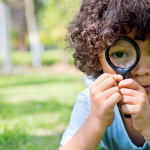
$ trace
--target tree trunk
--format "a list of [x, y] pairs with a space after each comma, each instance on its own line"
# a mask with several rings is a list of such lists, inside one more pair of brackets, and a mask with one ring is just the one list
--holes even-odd
[[1, 53], [2, 65], [2, 74], [7, 75], [11, 74], [12, 65], [11, 64], [10, 51], [10, 47], [9, 32], [9, 11], [7, 5], [2, 2], [0, 2], [0, 49]]
[[27, 31], [26, 19], [25, 14], [25, 10], [24, 1], [22, 0], [18, 1], [14, 0], [16, 1], [11, 1], [9, 0], [8, 3], [8, 5], [10, 9], [11, 26], [12, 30], [13, 29], [15, 36], [14, 38], [17, 40], [16, 46], [15, 44], [13, 47], [15, 50], [24, 50], [24, 51], [28, 49], [25, 40], [26, 35]]
[[28, 31], [29, 41], [30, 47], [32, 58], [32, 64], [33, 68], [37, 68], [41, 67], [41, 53], [43, 49], [43, 47], [40, 41], [38, 33], [36, 27], [36, 21], [34, 13], [34, 5], [33, 0], [24, 0], [25, 6], [25, 12], [27, 24]]

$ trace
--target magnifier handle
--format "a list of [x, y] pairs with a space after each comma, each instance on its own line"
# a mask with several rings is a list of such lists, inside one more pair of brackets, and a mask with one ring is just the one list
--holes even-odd
[[125, 118], [131, 118], [131, 117], [130, 113], [129, 115], [123, 114]]
[[[123, 75], [123, 79], [126, 79], [130, 77], [130, 72], [129, 72], [125, 75]], [[125, 118], [131, 118], [131, 115], [129, 113], [128, 115], [124, 114], [123, 114]]]

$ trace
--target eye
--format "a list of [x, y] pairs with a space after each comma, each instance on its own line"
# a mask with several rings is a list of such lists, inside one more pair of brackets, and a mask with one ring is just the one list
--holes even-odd
[[116, 58], [121, 58], [128, 57], [128, 55], [126, 53], [122, 52], [118, 52], [112, 55], [113, 56]]

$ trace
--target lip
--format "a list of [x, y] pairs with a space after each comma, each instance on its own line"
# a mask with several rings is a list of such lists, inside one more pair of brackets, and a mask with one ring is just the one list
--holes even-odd
[[143, 86], [144, 88], [146, 91], [150, 91], [150, 86], [144, 86], [142, 84], [142, 88]]

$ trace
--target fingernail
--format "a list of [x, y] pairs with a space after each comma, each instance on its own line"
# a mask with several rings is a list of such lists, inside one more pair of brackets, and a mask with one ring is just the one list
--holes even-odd
[[123, 78], [122, 75], [118, 75], [118, 78], [121, 79]]

